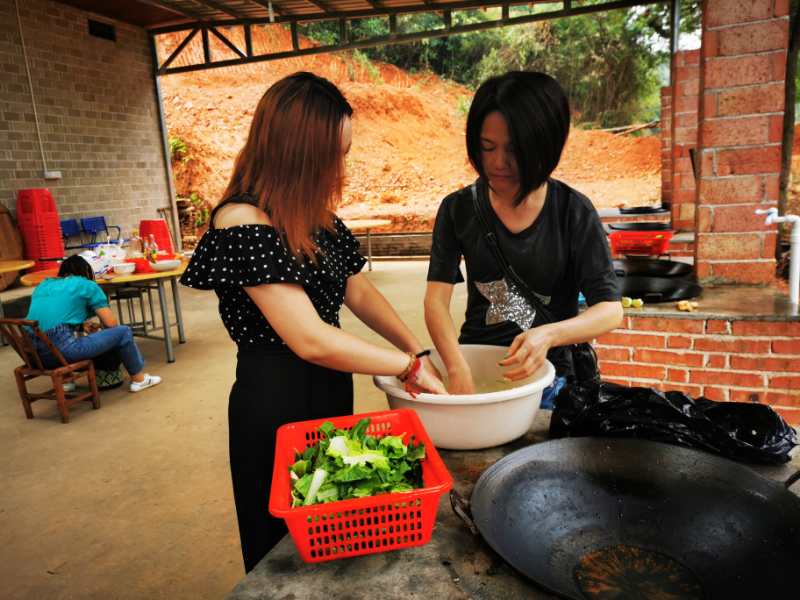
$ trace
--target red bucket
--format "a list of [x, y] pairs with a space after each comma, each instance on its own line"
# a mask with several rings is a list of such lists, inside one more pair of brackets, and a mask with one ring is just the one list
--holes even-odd
[[144, 240], [149, 240], [149, 236], [153, 235], [155, 241], [158, 246], [159, 250], [171, 255], [175, 252], [171, 240], [167, 223], [164, 219], [155, 219], [153, 220], [141, 220], [139, 226], [139, 235]]

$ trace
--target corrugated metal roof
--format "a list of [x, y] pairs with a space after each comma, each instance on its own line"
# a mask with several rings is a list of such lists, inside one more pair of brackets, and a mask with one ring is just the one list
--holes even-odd
[[[413, 41], [543, 20], [664, 2], [670, 0], [575, 0], [522, 2], [511, 0], [56, 0], [76, 7], [147, 28], [151, 32], [157, 74], [175, 73], [243, 64], [325, 52]], [[252, 47], [252, 28], [271, 21], [282, 24], [292, 31], [292, 49], [258, 54]], [[337, 18], [340, 22], [339, 39], [331, 45], [300, 47], [298, 31], [298, 23]], [[388, 32], [368, 39], [354, 39], [350, 36], [348, 21], [368, 17], [388, 17]], [[441, 12], [442, 24], [423, 31], [404, 31], [398, 24], [397, 15], [415, 12]], [[503, 7], [495, 17], [484, 22], [454, 23], [451, 17], [453, 11], [485, 7]], [[155, 47], [163, 33], [186, 32], [183, 41], [166, 57], [158, 59]], [[190, 43], [197, 43], [198, 39], [203, 51], [203, 61], [191, 64], [181, 64], [174, 62]], [[230, 50], [222, 61], [211, 54], [210, 39], [216, 39]], [[541, 10], [512, 14], [511, 6], [542, 4]], [[234, 38], [242, 38], [236, 43], [227, 38], [230, 29], [240, 29], [242, 34], [233, 34]]]
[[[272, 16], [283, 22], [305, 17], [324, 18], [327, 14], [334, 18], [387, 14], [401, 12], [436, 11], [496, 6], [507, 4], [531, 4], [535, 2], [505, 2], [499, 0], [271, 0], [227, 0], [57, 0], [57, 1], [118, 20], [153, 29], [176, 25], [187, 25], [200, 22], [241, 21], [268, 19]], [[558, 4], [539, 0], [535, 3]]]

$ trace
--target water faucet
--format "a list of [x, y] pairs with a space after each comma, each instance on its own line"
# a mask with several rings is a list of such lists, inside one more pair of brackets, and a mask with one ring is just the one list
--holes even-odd
[[792, 214], [782, 216], [778, 216], [778, 209], [773, 207], [768, 209], [756, 209], [755, 214], [766, 214], [765, 225], [785, 223], [791, 223], [792, 227], [790, 240], [791, 244], [790, 257], [790, 274], [789, 281], [790, 301], [793, 308], [797, 309], [800, 298], [800, 227], [797, 226], [800, 222], [800, 216]]

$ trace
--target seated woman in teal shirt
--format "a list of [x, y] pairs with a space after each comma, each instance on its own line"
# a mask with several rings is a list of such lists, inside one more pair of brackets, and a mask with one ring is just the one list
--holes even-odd
[[[69, 363], [96, 357], [114, 349], [118, 350], [124, 366], [131, 378], [130, 391], [137, 392], [161, 383], [161, 377], [143, 372], [144, 362], [140, 352], [134, 341], [130, 326], [119, 325], [110, 308], [106, 295], [95, 281], [92, 269], [88, 262], [79, 256], [71, 256], [61, 263], [57, 278], [49, 278], [40, 283], [33, 293], [27, 319], [38, 321], [39, 327], [62, 354]], [[57, 360], [38, 338], [33, 338], [39, 353], [46, 367], [57, 367]], [[91, 329], [91, 325], [84, 326], [87, 320], [96, 314], [104, 328], [82, 336], [83, 329]]]

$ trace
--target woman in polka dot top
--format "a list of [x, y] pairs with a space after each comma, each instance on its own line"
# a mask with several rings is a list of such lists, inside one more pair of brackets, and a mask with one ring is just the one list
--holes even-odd
[[[351, 107], [333, 83], [309, 73], [297, 73], [271, 85], [258, 104], [246, 143], [238, 157], [222, 203], [212, 213], [211, 226], [200, 242], [181, 281], [185, 286], [216, 291], [222, 321], [238, 348], [236, 379], [229, 398], [229, 428], [232, 480], [245, 567], [249, 572], [286, 532], [284, 521], [268, 516], [268, 490], [271, 483], [276, 429], [284, 423], [353, 413], [353, 373], [414, 376], [417, 389], [439, 393], [445, 391], [429, 361], [414, 358], [423, 348], [386, 300], [360, 271], [365, 263], [354, 237], [333, 212], [341, 196], [345, 156], [351, 146]], [[342, 304], [398, 349], [375, 346], [340, 329], [339, 312]]]

